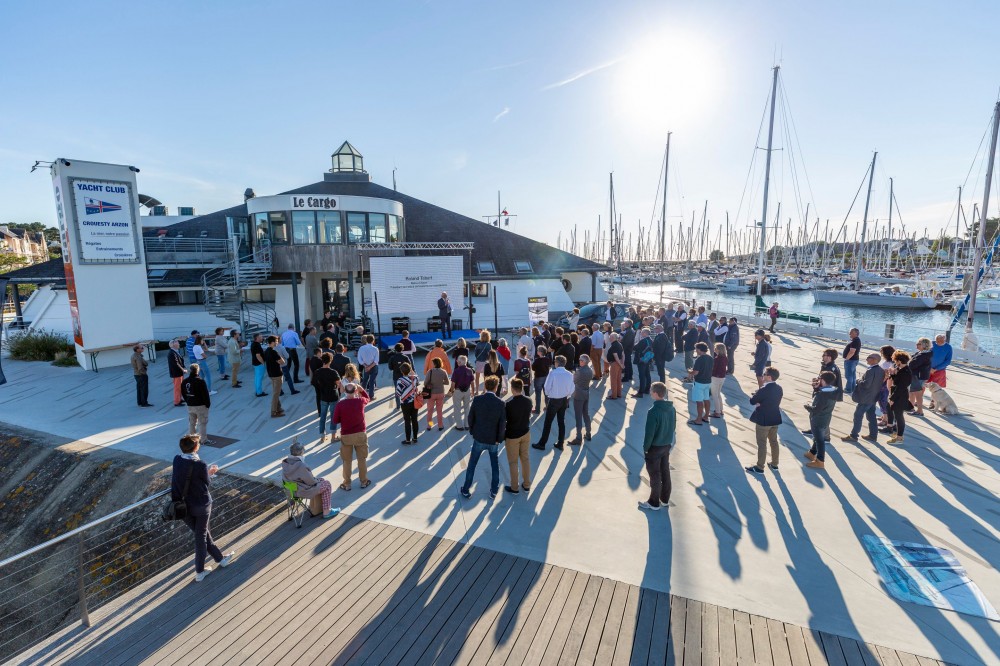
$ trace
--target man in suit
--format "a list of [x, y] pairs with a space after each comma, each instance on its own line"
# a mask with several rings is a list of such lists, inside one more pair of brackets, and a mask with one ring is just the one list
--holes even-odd
[[842, 437], [842, 441], [856, 443], [861, 429], [863, 417], [867, 417], [869, 428], [869, 434], [863, 438], [872, 443], [877, 442], [877, 421], [875, 408], [881, 388], [885, 378], [885, 370], [879, 365], [881, 358], [879, 354], [874, 353], [867, 356], [867, 367], [862, 379], [857, 381], [851, 396], [856, 405], [853, 420], [853, 425], [850, 435]]
[[452, 307], [447, 292], [442, 292], [440, 297], [437, 302], [439, 317], [441, 324], [441, 333], [443, 338], [448, 339], [452, 339], [452, 330], [451, 323]]
[[674, 354], [673, 344], [664, 329], [662, 324], [656, 324], [654, 328], [655, 335], [653, 341], [654, 361], [659, 381], [665, 383], [666, 379], [665, 368], [666, 363], [673, 360]]
[[756, 464], [745, 468], [748, 473], [763, 474], [766, 457], [767, 444], [770, 443], [770, 454], [771, 460], [768, 466], [774, 471], [778, 470], [779, 448], [777, 434], [778, 428], [782, 422], [780, 406], [783, 395], [783, 390], [776, 382], [780, 375], [778, 368], [772, 367], [764, 371], [762, 386], [750, 397], [750, 403], [756, 407], [748, 419], [755, 424], [756, 438], [758, 453]]
[[629, 319], [624, 319], [621, 324], [620, 340], [625, 354], [625, 367], [622, 379], [623, 382], [630, 382], [633, 377], [633, 369], [632, 356], [634, 349], [636, 333], [633, 327], [633, 322]]
[[729, 321], [728, 328], [724, 341], [728, 354], [728, 367], [727, 374], [734, 374], [735, 351], [739, 344], [740, 340], [740, 333], [736, 317], [731, 317]]

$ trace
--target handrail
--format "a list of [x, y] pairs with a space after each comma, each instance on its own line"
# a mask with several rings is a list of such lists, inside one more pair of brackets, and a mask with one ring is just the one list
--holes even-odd
[[[60, 535], [17, 554], [0, 561], [1, 568], [67, 540], [88, 530], [169, 494], [171, 490], [163, 490], [148, 497]], [[287, 442], [292, 436], [273, 443], [219, 466], [220, 471], [244, 461], [265, 451]]]

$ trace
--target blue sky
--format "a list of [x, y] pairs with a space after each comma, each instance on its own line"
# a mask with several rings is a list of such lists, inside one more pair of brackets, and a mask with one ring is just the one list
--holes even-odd
[[[333, 150], [346, 138], [359, 148], [375, 181], [391, 186], [394, 165], [400, 190], [476, 218], [495, 210], [498, 188], [521, 233], [553, 244], [560, 231], [595, 229], [598, 215], [607, 220], [609, 172], [614, 170], [618, 205], [628, 231], [652, 219], [666, 133], [673, 130], [669, 214], [672, 225], [708, 200], [708, 216], [717, 225], [727, 211], [736, 219], [776, 58], [800, 144], [776, 153], [772, 202], [791, 210], [795, 194], [787, 164], [793, 154], [804, 164], [811, 188], [800, 187], [813, 212], [837, 227], [845, 215], [874, 149], [879, 151], [872, 217], [886, 217], [888, 177], [893, 177], [904, 224], [912, 231], [949, 225], [957, 189], [970, 173], [966, 206], [981, 198], [983, 162], [975, 157], [1000, 86], [1000, 53], [992, 43], [1000, 11], [997, 3], [869, 2], [660, 2], [230, 2], [3, 4], [0, 15], [0, 222], [55, 221], [48, 175], [27, 173], [33, 160], [61, 157], [133, 164], [140, 167], [139, 189], [168, 203], [208, 212], [240, 202], [244, 187], [266, 195], [319, 180]], [[751, 178], [752, 216], [759, 216], [759, 177]]]

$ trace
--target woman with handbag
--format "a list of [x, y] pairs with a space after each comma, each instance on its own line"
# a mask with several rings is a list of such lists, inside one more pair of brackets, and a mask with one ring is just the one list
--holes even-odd
[[171, 486], [171, 504], [167, 507], [171, 513], [170, 518], [183, 520], [194, 533], [196, 582], [201, 582], [213, 569], [205, 566], [206, 555], [210, 556], [224, 569], [235, 559], [235, 551], [223, 554], [214, 542], [209, 531], [209, 523], [211, 515], [212, 499], [209, 489], [211, 479], [219, 469], [217, 465], [208, 465], [199, 458], [200, 438], [196, 435], [186, 435], [180, 438], [179, 444], [182, 453], [174, 457]]
[[433, 414], [436, 409], [438, 423], [438, 431], [443, 430], [443, 408], [445, 392], [445, 387], [451, 383], [448, 374], [443, 368], [443, 361], [439, 358], [433, 358], [431, 362], [431, 368], [427, 371], [425, 376], [423, 396], [427, 406], [428, 431], [434, 427]]
[[419, 392], [419, 382], [416, 374], [408, 362], [403, 362], [399, 368], [400, 377], [395, 381], [395, 392], [403, 416], [404, 432], [405, 437], [401, 444], [406, 445], [418, 443], [419, 426], [418, 417], [419, 409], [422, 405], [422, 397]]

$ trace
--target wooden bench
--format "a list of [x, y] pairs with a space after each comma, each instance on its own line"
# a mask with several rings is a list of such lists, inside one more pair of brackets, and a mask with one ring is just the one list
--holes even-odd
[[103, 351], [126, 349], [130, 349], [138, 345], [145, 346], [147, 359], [151, 362], [156, 363], [155, 340], [148, 340], [96, 348], [82, 349], [81, 351], [89, 356], [91, 368], [95, 373], [98, 372], [97, 359], [98, 355]]

